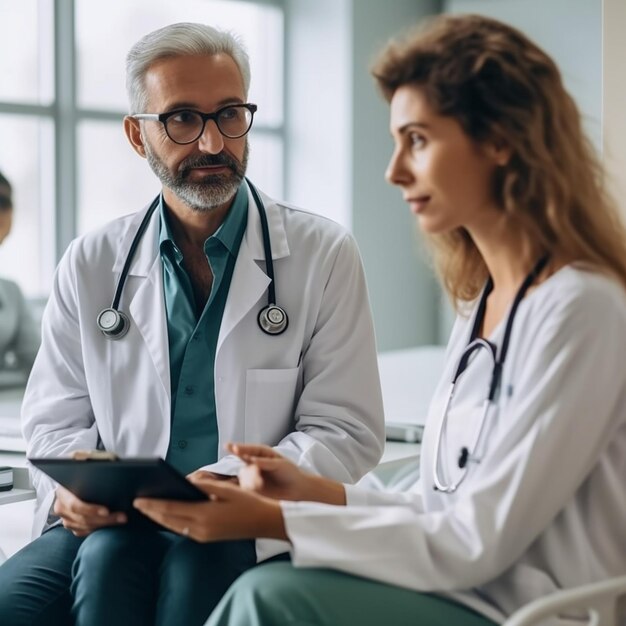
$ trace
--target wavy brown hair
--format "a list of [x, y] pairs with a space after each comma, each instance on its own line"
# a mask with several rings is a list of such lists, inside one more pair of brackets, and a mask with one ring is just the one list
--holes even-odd
[[[413, 83], [422, 89], [430, 105], [441, 115], [455, 118], [470, 138], [479, 144], [489, 141], [507, 145], [512, 155], [507, 165], [498, 169], [494, 182], [494, 193], [499, 206], [516, 221], [526, 235], [536, 256], [546, 252], [567, 262], [581, 262], [594, 269], [611, 273], [626, 287], [626, 233], [617, 209], [605, 187], [604, 174], [593, 147], [583, 132], [580, 114], [572, 98], [564, 88], [559, 70], [553, 60], [519, 31], [493, 19], [475, 15], [435, 17], [403, 37], [389, 43], [374, 64], [372, 73], [388, 102], [399, 87]], [[488, 275], [487, 268], [468, 232], [462, 227], [448, 233], [426, 236], [434, 251], [435, 266], [446, 289], [456, 304], [477, 297]]]

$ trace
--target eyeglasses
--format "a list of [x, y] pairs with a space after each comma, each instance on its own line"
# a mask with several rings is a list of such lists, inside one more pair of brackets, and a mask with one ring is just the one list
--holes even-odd
[[158, 121], [163, 124], [167, 135], [174, 142], [181, 145], [192, 143], [198, 140], [203, 134], [207, 120], [213, 120], [221, 134], [225, 137], [235, 139], [244, 136], [251, 128], [254, 114], [257, 109], [257, 105], [249, 103], [227, 105], [211, 113], [204, 113], [194, 110], [182, 109], [159, 114], [151, 114], [147, 113], [130, 115], [133, 119]]

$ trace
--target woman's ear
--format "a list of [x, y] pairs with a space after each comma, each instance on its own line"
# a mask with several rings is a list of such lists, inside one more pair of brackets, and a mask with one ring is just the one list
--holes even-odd
[[139, 120], [137, 120], [129, 116], [125, 116], [123, 124], [124, 126], [124, 131], [131, 145], [137, 154], [145, 158], [146, 154]]
[[511, 158], [512, 151], [509, 145], [501, 138], [496, 138], [485, 143], [484, 148], [488, 157], [493, 161], [496, 166], [503, 167], [507, 165]]

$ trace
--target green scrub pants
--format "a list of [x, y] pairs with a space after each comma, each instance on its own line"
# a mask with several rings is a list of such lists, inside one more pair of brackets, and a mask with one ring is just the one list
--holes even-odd
[[298, 569], [288, 562], [277, 562], [259, 566], [245, 573], [233, 584], [217, 606], [205, 626], [380, 626], [386, 624], [396, 626], [494, 626], [494, 622], [462, 605], [431, 594], [417, 592], [327, 569]]

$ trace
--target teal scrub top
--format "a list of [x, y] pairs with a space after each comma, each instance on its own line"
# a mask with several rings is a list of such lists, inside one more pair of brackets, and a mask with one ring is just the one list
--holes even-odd
[[204, 242], [204, 251], [213, 274], [213, 283], [207, 303], [198, 317], [191, 281], [183, 265], [183, 256], [172, 236], [166, 207], [162, 196], [160, 203], [160, 226], [159, 247], [163, 270], [163, 283], [167, 321], [169, 349], [171, 393], [171, 435], [166, 460], [185, 475], [200, 467], [217, 461], [218, 434], [214, 382], [214, 369], [216, 346], [234, 267], [247, 222], [248, 198], [246, 185], [242, 183], [221, 226]]

